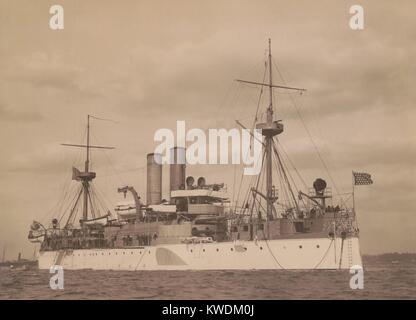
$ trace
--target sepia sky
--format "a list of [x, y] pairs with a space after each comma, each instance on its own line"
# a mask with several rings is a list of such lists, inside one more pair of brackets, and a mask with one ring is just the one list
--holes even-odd
[[[318, 147], [339, 192], [351, 192], [351, 170], [371, 173], [375, 184], [356, 188], [356, 206], [361, 234], [361, 253], [372, 254], [395, 251], [416, 252], [416, 131], [415, 126], [416, 26], [414, 1], [401, 1], [399, 6], [391, 1], [181, 1], [100, 1], [84, 0], [58, 1], [0, 0], [0, 219], [0, 245], [7, 247], [7, 258], [14, 259], [21, 250], [26, 257], [33, 255], [33, 246], [27, 240], [27, 232], [32, 219], [44, 222], [58, 214], [64, 190], [75, 187], [70, 180], [72, 164], [82, 169], [82, 155], [79, 150], [63, 147], [59, 143], [81, 143], [84, 135], [87, 113], [115, 121], [92, 121], [92, 143], [117, 147], [111, 151], [97, 151], [92, 154], [92, 165], [98, 176], [95, 182], [112, 206], [121, 198], [115, 189], [124, 184], [133, 185], [144, 197], [146, 154], [154, 150], [153, 134], [158, 128], [174, 128], [177, 120], [185, 120], [188, 128], [233, 128], [237, 118], [250, 127], [256, 108], [257, 90], [250, 86], [243, 86], [232, 80], [239, 78], [261, 81], [268, 38], [272, 38], [274, 59], [284, 79], [276, 73], [274, 82], [307, 88], [307, 94], [294, 96], [301, 119], [286, 92], [276, 91], [276, 113], [286, 126], [280, 139], [291, 159], [309, 186], [318, 176], [333, 184], [317, 155], [314, 145]], [[196, 166], [187, 168], [190, 175], [206, 175], [208, 182], [226, 182], [230, 195], [235, 194], [234, 174], [240, 178], [241, 169], [230, 166]], [[359, 2], [364, 8], [365, 24], [363, 31], [352, 31], [349, 26], [349, 7]], [[60, 3], [64, 8], [64, 30], [53, 31], [49, 27], [49, 6]], [[167, 182], [164, 178], [164, 197], [167, 197]]]

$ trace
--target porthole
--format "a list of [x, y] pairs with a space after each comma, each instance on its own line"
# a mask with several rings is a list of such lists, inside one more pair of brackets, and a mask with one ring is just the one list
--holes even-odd
[[216, 251], [218, 252], [219, 250], [217, 247]]
[[233, 248], [231, 248], [231, 251], [233, 251]]
[[317, 248], [320, 248], [320, 245], [316, 245]]
[[260, 250], [263, 250], [263, 247], [260, 247]]
[[299, 249], [302, 249], [302, 245], [299, 245]]
[[191, 248], [190, 252], [192, 253], [193, 251]]
[[150, 250], [148, 252], [150, 255]]
[[205, 249], [203, 249], [203, 252], [205, 252]]

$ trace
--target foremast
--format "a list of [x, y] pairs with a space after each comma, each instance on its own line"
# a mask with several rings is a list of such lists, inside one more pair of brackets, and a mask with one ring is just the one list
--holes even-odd
[[[81, 195], [83, 196], [82, 222], [88, 221], [89, 216], [88, 211], [93, 211], [93, 205], [91, 197], [90, 188], [90, 184], [96, 176], [95, 172], [90, 171], [90, 150], [94, 148], [97, 149], [114, 149], [114, 147], [102, 146], [95, 146], [90, 144], [90, 118], [100, 119], [95, 117], [91, 115], [87, 115], [87, 130], [86, 145], [80, 144], [61, 144], [67, 146], [85, 148], [86, 150], [86, 157], [84, 169], [84, 172], [80, 172], [77, 168], [73, 168], [73, 174], [72, 179], [81, 182], [82, 188], [74, 205], [70, 215], [64, 227], [67, 228], [72, 218]], [[91, 217], [95, 219], [95, 216]]]

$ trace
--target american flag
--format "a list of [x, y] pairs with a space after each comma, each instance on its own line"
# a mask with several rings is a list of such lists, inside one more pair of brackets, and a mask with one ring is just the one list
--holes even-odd
[[373, 182], [371, 178], [371, 175], [367, 173], [355, 172], [353, 172], [354, 181], [354, 185], [368, 185], [373, 184]]

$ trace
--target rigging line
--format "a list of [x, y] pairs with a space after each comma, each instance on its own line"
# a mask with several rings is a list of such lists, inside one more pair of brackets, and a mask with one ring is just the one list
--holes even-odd
[[[248, 209], [249, 211], [249, 207], [247, 207], [249, 203], [250, 193], [250, 189], [253, 184], [254, 186], [255, 180], [255, 175], [254, 177], [253, 175], [248, 183], [247, 189], [246, 187], [245, 190], [244, 196], [242, 202], [239, 213], [239, 219], [241, 220], [242, 218], [245, 214]], [[239, 202], [239, 193], [238, 196], [235, 206], [235, 212]], [[240, 185], [240, 189], [243, 182], [243, 180]], [[239, 223], [241, 222], [240, 220]]]
[[288, 186], [286, 185], [286, 181], [282, 169], [279, 165], [279, 163], [277, 157], [275, 153], [271, 154], [273, 155], [276, 161], [274, 163], [277, 172], [279, 176], [279, 181], [281, 189], [283, 193], [283, 205], [284, 203], [286, 207], [290, 208], [292, 204], [291, 202], [291, 198], [288, 192]]
[[[267, 215], [267, 209], [265, 210], [261, 203], [262, 199], [263, 200], [260, 196], [258, 199], [258, 206], [257, 210], [260, 211], [260, 208], [262, 208], [266, 214], [266, 218], [268, 222], [269, 217]], [[265, 174], [258, 178], [260, 178], [261, 179], [260, 184], [260, 189], [264, 190], [265, 179], [266, 173], [263, 173]], [[273, 204], [272, 203], [272, 207], [273, 211], [275, 209]], [[266, 200], [266, 204], [267, 206], [267, 202]]]
[[102, 206], [101, 208], [99, 201], [98, 203], [98, 198], [95, 192], [94, 192], [91, 187], [90, 193], [91, 207], [94, 208], [95, 217], [94, 215], [93, 219], [101, 217], [101, 212]]
[[102, 208], [108, 212], [111, 209], [109, 209], [111, 206], [110, 200], [107, 199], [97, 186], [96, 187], [94, 183], [93, 190], [98, 200], [101, 204]]
[[64, 187], [63, 194], [63, 196], [55, 208], [57, 211], [61, 211], [63, 207], [67, 200], [69, 200], [70, 195], [72, 194], [75, 188], [76, 187], [71, 186], [71, 179], [69, 179], [68, 178], [67, 183]]
[[[254, 193], [253, 198], [253, 203], [250, 214], [250, 221], [251, 221], [253, 213], [254, 205], [255, 207], [255, 202], [257, 194], [258, 193]], [[262, 171], [260, 171], [260, 173], [257, 178], [256, 187], [256, 191], [258, 191], [258, 186], [262, 175]], [[263, 166], [266, 153], [266, 149], [263, 153], [262, 162], [262, 168]]]
[[[241, 94], [241, 86], [239, 85], [237, 85], [235, 90], [234, 91], [233, 97], [230, 100], [230, 105], [227, 109], [230, 113], [232, 115], [234, 111], [236, 105], [236, 101], [240, 99], [239, 98]], [[224, 118], [223, 121], [225, 118], [224, 116]], [[223, 123], [224, 125], [224, 120]], [[218, 124], [218, 121], [217, 122]]]
[[[290, 196], [288, 192], [287, 188], [285, 184], [285, 180], [283, 176], [282, 171], [277, 162], [277, 158], [275, 164], [277, 172], [279, 175], [280, 190], [282, 190], [282, 202], [281, 200], [282, 205], [288, 209], [288, 208], [292, 208], [294, 207], [291, 202], [290, 200]], [[276, 155], [272, 155], [275, 157], [276, 157]]]
[[[327, 140], [323, 139], [324, 135], [321, 129], [324, 126], [320, 126], [319, 123], [316, 109], [314, 108], [307, 108], [306, 110], [310, 115], [310, 117], [312, 121], [310, 123], [314, 125], [315, 130], [318, 136], [318, 138], [320, 138], [322, 142], [321, 150], [326, 151], [324, 150], [328, 151], [329, 150]], [[338, 186], [343, 193], [344, 189], [342, 185]], [[329, 165], [332, 163], [328, 160], [331, 160], [331, 157], [328, 157], [327, 160]], [[336, 172], [334, 173], [333, 173], [336, 180], [337, 181], [338, 181]]]
[[[118, 174], [124, 174], [126, 173], [139, 171], [144, 170], [146, 167], [146, 165], [139, 167], [126, 170], [118, 171]], [[100, 174], [100, 177], [110, 177], [115, 175], [117, 173], [112, 173], [114, 174], [106, 174], [104, 175]]]
[[90, 205], [90, 211], [93, 219], [97, 218], [96, 217], [95, 209], [92, 202], [90, 191], [88, 189], [86, 190], [87, 194], [87, 199], [89, 199]]
[[63, 197], [59, 197], [59, 198], [51, 208], [40, 218], [40, 221], [44, 222], [45, 221], [49, 221], [53, 216], [56, 212], [61, 212], [64, 204], [67, 199], [66, 199], [68, 196], [68, 192], [65, 190], [68, 188], [64, 187], [67, 185], [66, 182], [63, 188]]
[[[277, 172], [279, 176], [279, 179], [278, 179], [280, 187], [280, 191], [281, 189], [283, 194], [282, 201], [282, 206], [284, 206], [287, 208], [293, 208], [297, 206], [293, 205], [292, 205], [289, 194], [287, 189], [288, 189], [285, 185], [285, 181], [281, 168], [279, 167], [277, 159], [276, 160], [276, 162], [274, 162], [275, 167]], [[275, 154], [271, 154], [275, 157], [276, 158], [276, 156]]]
[[276, 139], [276, 140], [279, 146], [282, 151], [282, 154], [285, 155], [286, 158], [292, 167], [293, 169], [296, 173], [298, 177], [301, 181], [306, 189], [307, 187], [307, 185], [303, 178], [300, 174], [296, 167], [292, 161], [288, 154], [285, 150], [281, 141], [277, 138]]
[[[65, 194], [65, 201], [61, 201], [59, 208], [57, 208], [56, 212], [61, 214], [61, 217], [59, 221], [60, 222], [66, 214], [74, 201], [75, 201], [75, 197], [77, 196], [78, 192], [77, 188], [75, 187], [73, 187], [71, 191]], [[64, 206], [67, 202], [68, 203], [67, 208], [64, 210], [63, 211]], [[75, 195], [71, 201], [70, 196], [71, 195], [73, 195], [74, 193]]]
[[[51, 218], [54, 212], [61, 212], [64, 205], [67, 200], [69, 200], [69, 197], [72, 193], [72, 191], [68, 190], [71, 186], [71, 181], [70, 176], [71, 178], [72, 173], [68, 172], [68, 174], [64, 177], [69, 177], [65, 179], [64, 180], [64, 181], [62, 189], [62, 198], [60, 195], [59, 199], [55, 204], [50, 210], [46, 212], [46, 214], [42, 216], [41, 221], [45, 221], [47, 217]], [[78, 162], [81, 155], [81, 150], [78, 150], [77, 155], [74, 159], [72, 163], [72, 167], [73, 166]], [[82, 141], [84, 140], [87, 132], [88, 131], [85, 127], [82, 136]], [[66, 160], [66, 155], [65, 158]]]
[[100, 213], [100, 208], [102, 209], [103, 213], [103, 215], [108, 214], [109, 210], [106, 207], [102, 202], [96, 191], [95, 187], [93, 190], [94, 200], [95, 204], [96, 202], [96, 208], [98, 208], [98, 216], [103, 216]]
[[[216, 113], [214, 114], [219, 115], [219, 112], [222, 111], [225, 105], [227, 100], [233, 90], [235, 92], [233, 89], [233, 86], [235, 86], [235, 82], [233, 81], [232, 81], [227, 90], [226, 93], [223, 98], [222, 101], [219, 106]], [[235, 98], [235, 93], [234, 96]]]
[[287, 184], [288, 184], [288, 188], [293, 198], [294, 202], [296, 206], [296, 209], [299, 211], [298, 205], [295, 197], [293, 193], [293, 191], [288, 180], [286, 173], [284, 169], [279, 155], [276, 148], [275, 144], [274, 143], [272, 144], [274, 152], [276, 155], [279, 163], [282, 169], [283, 174]]
[[98, 189], [94, 189], [94, 193], [97, 204], [97, 207], [102, 209], [103, 213], [103, 215], [105, 215], [109, 214], [111, 217], [112, 215], [111, 211], [110, 211], [105, 203], [101, 198], [96, 191]]
[[[287, 188], [285, 185], [285, 180], [281, 169], [278, 163], [278, 160], [275, 154], [273, 153], [272, 155], [275, 159], [277, 161], [273, 162], [273, 163], [276, 169], [276, 171], [279, 177], [278, 178], [279, 183], [280, 187], [280, 191], [281, 189], [283, 193], [283, 200], [284, 202], [288, 202], [290, 206], [290, 197], [288, 193], [287, 192]], [[287, 204], [286, 205], [287, 207]]]
[[[261, 100], [263, 92], [264, 85], [261, 85], [261, 87], [259, 97], [258, 99], [256, 112], [255, 117], [253, 123], [253, 129], [256, 123], [258, 119], [258, 114], [261, 102]], [[264, 74], [263, 75], [263, 79], [262, 83], [265, 83], [265, 80], [267, 72], [267, 61], [265, 64]]]
[[[238, 224], [240, 224], [242, 219], [245, 214], [248, 209], [249, 211], [249, 207], [247, 207], [249, 203], [250, 193], [250, 187], [254, 185], [255, 181], [254, 177], [251, 177], [251, 181], [248, 184], [248, 188], [246, 189], [241, 208], [239, 214], [239, 219]], [[237, 207], [238, 201], [237, 199], [236, 207]]]
[[232, 203], [234, 203], [235, 199], [235, 194], [236, 176], [237, 167], [238, 166], [234, 165], [233, 176], [233, 188]]
[[[60, 218], [59, 221], [60, 224], [67, 212], [70, 212], [74, 209], [69, 210], [70, 208], [76, 206], [77, 203], [76, 200], [79, 196], [80, 190], [82, 193], [82, 188], [78, 188], [80, 189], [75, 193], [74, 192], [74, 196], [71, 201], [69, 201], [67, 206], [65, 210], [62, 211], [63, 213]], [[69, 216], [70, 218], [70, 215]]]
[[137, 269], [144, 258], [144, 257], [146, 254], [146, 248], [143, 248], [143, 253], [140, 258], [134, 270], [137, 271]]
[[112, 213], [111, 212], [109, 208], [111, 207], [111, 203], [107, 202], [108, 201], [109, 201], [101, 192], [99, 188], [94, 185], [94, 193], [102, 208], [104, 210], [108, 213], [108, 212]]
[[276, 96], [277, 94], [274, 89], [272, 92], [272, 98], [274, 103], [272, 104], [273, 110], [272, 108], [273, 113], [276, 113], [277, 114], [277, 100]]
[[[249, 184], [249, 189], [247, 189], [246, 193], [246, 197], [247, 203], [250, 196], [251, 191], [250, 190], [250, 184], [254, 185], [255, 181], [255, 176], [253, 176], [251, 177], [251, 181]], [[244, 177], [244, 168], [241, 173], [241, 181], [239, 189], [238, 194], [236, 205], [237, 207], [237, 204], [242, 186]], [[247, 150], [246, 157], [247, 158], [250, 152], [251, 148], [250, 148]], [[255, 137], [251, 136], [252, 141], [254, 142], [254, 138]], [[261, 160], [258, 158], [253, 161], [257, 161]], [[264, 160], [264, 155], [262, 155], [263, 156], [262, 165]], [[251, 144], [250, 145], [251, 147]], [[260, 155], [259, 156], [260, 158]], [[261, 175], [261, 172], [260, 173]]]
[[121, 122], [112, 119], [102, 118], [91, 115], [89, 115], [91, 119], [92, 118], [98, 120], [112, 122], [112, 123], [116, 123], [117, 124]]
[[[280, 172], [276, 163], [274, 163], [277, 175], [278, 175], [277, 180], [279, 184], [278, 195], [280, 199], [281, 197], [282, 206], [288, 208], [287, 204], [283, 203], [285, 202], [285, 195], [286, 191], [284, 187], [282, 182], [283, 180], [281, 176]], [[280, 192], [281, 194], [283, 196], [280, 196]], [[287, 196], [286, 197], [287, 199]]]
[[262, 212], [267, 212], [267, 209], [263, 206], [261, 202], [261, 198], [260, 198], [258, 199], [257, 200], [258, 208], [258, 212], [261, 212], [260, 209], [264, 211]]
[[[332, 176], [330, 173], [329, 169], [324, 160], [306, 124], [294, 99], [292, 94], [289, 93], [290, 100], [291, 100], [294, 107], [298, 116], [300, 119], [304, 128], [307, 133], [318, 156], [332, 183], [337, 192], [338, 193], [339, 193], [338, 189]], [[286, 82], [277, 65], [273, 59], [273, 63], [280, 77], [284, 84], [286, 84]]]
[[[122, 185], [127, 185], [122, 179], [119, 173], [115, 168], [110, 157], [106, 152], [106, 150], [103, 150], [104, 155], [110, 166], [114, 172], [116, 177], [118, 178]], [[93, 137], [95, 138], [98, 143], [100, 143], [99, 139], [98, 139], [94, 133], [92, 133]]]
[[[297, 191], [301, 190], [298, 188], [296, 183], [288, 167], [284, 161], [282, 161], [283, 167], [284, 165], [285, 170], [287, 173], [294, 186], [296, 191]], [[276, 143], [276, 150], [278, 150], [277, 141]]]
[[81, 186], [77, 197], [73, 206], [71, 210], [68, 218], [66, 224], [65, 222], [65, 227], [66, 227], [70, 224], [75, 224], [75, 220], [78, 212], [77, 208], [80, 202], [80, 199], [83, 192], [83, 187]]
[[333, 242], [334, 242], [334, 239], [331, 239], [331, 241], [326, 251], [321, 259], [318, 263], [313, 269], [316, 269], [322, 262], [326, 257], [327, 255], [328, 254]]
[[[69, 198], [70, 194], [71, 196], [72, 191], [69, 190], [71, 186], [71, 177], [72, 173], [68, 172], [65, 176], [64, 182], [60, 185], [62, 185], [62, 191], [61, 196], [58, 197], [58, 201], [56, 201], [54, 205], [44, 214], [40, 220], [40, 221], [44, 221], [47, 217], [51, 218], [53, 213], [62, 211], [62, 209], [65, 203]], [[81, 152], [79, 149], [77, 155], [72, 164], [72, 166], [74, 166], [80, 156]], [[84, 136], [83, 134], [84, 138], [86, 134], [86, 129], [84, 131]]]
[[278, 265], [281, 269], [285, 270], [285, 269], [280, 263], [273, 253], [270, 247], [267, 239], [265, 235], [264, 230], [262, 230], [263, 236], [265, 240], [264, 240], [268, 249], [274, 260]]
[[[263, 94], [263, 90], [264, 86], [262, 84], [260, 91], [257, 103], [257, 106], [255, 116], [253, 120], [252, 129], [253, 132], [255, 127], [257, 120], [258, 122], [258, 115], [261, 103], [261, 99]], [[267, 72], [267, 63], [265, 63], [265, 66], [263, 74], [263, 79], [262, 83], [266, 82], [265, 81], [266, 76]], [[252, 211], [250, 214], [250, 219], [252, 218], [253, 210], [253, 208], [252, 207]], [[248, 151], [251, 150], [251, 143]], [[255, 203], [255, 199], [254, 197], [253, 204]], [[262, 164], [264, 160], [264, 155], [263, 157]], [[259, 178], [260, 180], [261, 173], [260, 171], [260, 175]], [[256, 187], [257, 190], [258, 186], [258, 184]], [[253, 138], [253, 143], [254, 141], [254, 136]]]
[[84, 187], [80, 187], [79, 193], [76, 195], [76, 199], [74, 204], [71, 210], [68, 218], [66, 223], [65, 224], [65, 228], [68, 225], [72, 218], [74, 214], [76, 208], [79, 202], [79, 200], [82, 194], [83, 188]]
[[[255, 115], [251, 115], [243, 118], [236, 119], [236, 120], [241, 122], [245, 120], [254, 119], [255, 119], [256, 116]], [[258, 117], [257, 117], [258, 119], [256, 120], [261, 120], [265, 117], [263, 116], [268, 112], [266, 111], [258, 113]]]
[[[258, 195], [256, 194], [251, 194], [251, 195], [253, 198], [253, 202], [252, 209], [250, 213], [250, 221], [252, 221], [252, 217], [254, 212], [257, 212], [257, 216], [259, 212], [261, 213], [260, 209], [261, 205], [261, 198], [256, 196]], [[257, 182], [256, 190], [262, 189], [263, 179], [261, 179], [261, 176], [259, 176]], [[254, 188], [253, 186], [250, 190]], [[258, 187], [259, 186], [261, 187]], [[257, 220], [257, 217], [256, 218]]]
[[[240, 194], [244, 180], [244, 170], [243, 168], [241, 175], [240, 183], [239, 185], [239, 189], [237, 195], [237, 199], [235, 203], [235, 206], [234, 211], [236, 210], [237, 204], [239, 200], [240, 196]], [[247, 159], [249, 151], [249, 150], [247, 150], [246, 157]], [[253, 181], [253, 177], [251, 177], [252, 179]], [[244, 203], [243, 206], [244, 208]], [[258, 160], [257, 158], [256, 160]], [[244, 210], [243, 211], [244, 213]]]
[[[238, 202], [240, 197], [240, 194], [244, 179], [244, 170], [242, 170], [241, 179], [240, 186], [239, 184], [239, 189], [237, 195], [237, 200], [235, 203], [234, 211], [236, 211]], [[244, 199], [244, 202], [248, 201], [248, 199], [250, 195], [250, 188], [249, 188]], [[250, 147], [247, 151], [246, 157], [248, 157], [248, 155], [251, 149], [251, 145], [250, 143]], [[243, 202], [243, 214], [245, 211], [245, 206]], [[255, 121], [254, 121], [253, 126], [254, 128], [255, 122]], [[252, 183], [249, 183], [249, 187], [250, 185]], [[262, 95], [260, 95], [259, 100], [261, 96]], [[238, 87], [241, 88], [241, 86]], [[259, 160], [257, 159], [256, 159], [257, 161]], [[253, 176], [252, 179], [253, 181]], [[257, 115], [256, 116], [257, 118]]]

